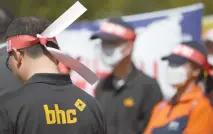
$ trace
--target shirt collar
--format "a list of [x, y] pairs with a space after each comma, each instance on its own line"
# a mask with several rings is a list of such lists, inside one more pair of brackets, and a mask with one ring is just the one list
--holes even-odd
[[197, 98], [199, 98], [199, 97], [204, 95], [203, 92], [202, 88], [199, 86], [195, 86], [193, 87], [187, 91], [180, 97], [180, 101], [186, 101], [193, 100]]
[[71, 84], [72, 84], [72, 82], [70, 78], [70, 75], [64, 74], [44, 73], [38, 73], [34, 75], [26, 82], [26, 84], [33, 83], [47, 83], [56, 85]]
[[[131, 83], [131, 82], [134, 78], [135, 77], [137, 76], [138, 72], [138, 71], [134, 65], [132, 63], [132, 70], [131, 71], [123, 81], [124, 81], [124, 83], [122, 87], [126, 85]], [[113, 83], [115, 83], [113, 81], [115, 80], [115, 76], [114, 78], [113, 74], [112, 74], [108, 76], [105, 80], [103, 87], [107, 89], [115, 89], [116, 88]]]
[[191, 88], [186, 91], [185, 92], [178, 100], [179, 101], [172, 99], [170, 102], [173, 104], [180, 102], [185, 102], [193, 100], [198, 98], [204, 95], [203, 91], [201, 87], [197, 85], [198, 86], [195, 86]]

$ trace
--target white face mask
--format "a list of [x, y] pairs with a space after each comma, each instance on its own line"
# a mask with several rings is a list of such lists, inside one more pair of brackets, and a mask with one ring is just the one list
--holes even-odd
[[127, 46], [129, 44], [125, 44], [118, 46], [120, 47], [116, 47], [112, 45], [104, 44], [105, 45], [101, 45], [101, 57], [103, 61], [103, 63], [107, 65], [108, 66], [114, 66], [120, 62], [122, 60], [128, 55], [130, 54], [128, 54], [124, 55], [122, 52]]
[[213, 55], [208, 55], [208, 60], [209, 64], [213, 65]]
[[172, 85], [179, 85], [179, 84], [181, 85], [185, 83], [188, 79], [187, 73], [188, 75], [188, 71], [184, 66], [176, 67], [172, 67], [168, 66], [167, 71], [167, 79], [169, 84]]

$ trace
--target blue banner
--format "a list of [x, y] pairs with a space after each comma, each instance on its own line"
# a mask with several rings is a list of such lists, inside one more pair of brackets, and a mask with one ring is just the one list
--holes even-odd
[[[145, 27], [151, 23], [155, 21], [161, 20], [167, 18], [169, 14], [173, 15], [177, 14], [181, 14], [183, 18], [181, 22], [182, 29], [182, 33], [185, 35], [191, 35], [192, 39], [192, 40], [199, 41], [201, 40], [202, 22], [202, 18], [204, 9], [203, 4], [197, 4], [186, 7], [185, 7], [173, 9], [163, 11], [148, 13], [122, 17], [136, 28]], [[67, 30], [75, 30], [86, 29], [94, 32], [99, 30], [100, 23], [98, 22], [102, 22], [99, 20], [98, 21], [84, 22], [76, 23], [70, 26]]]
[[[141, 14], [128, 16], [123, 16], [122, 19], [127, 22], [132, 24], [136, 28], [137, 36], [136, 40], [134, 44], [134, 49], [132, 57], [133, 61], [137, 68], [143, 71], [150, 76], [158, 80], [162, 89], [163, 94], [167, 98], [172, 96], [174, 92], [172, 88], [168, 86], [165, 74], [167, 65], [161, 61], [161, 57], [166, 55], [170, 53], [172, 49], [182, 41], [189, 41], [193, 40], [196, 41], [201, 42], [202, 25], [201, 25], [204, 7], [202, 3], [189, 6], [167, 10], [155, 12]], [[62, 49], [68, 52], [73, 56], [77, 57], [81, 57], [81, 62], [86, 65], [101, 77], [104, 77], [108, 73], [110, 73], [111, 69], [103, 65], [101, 60], [99, 59], [98, 42], [94, 42], [89, 39], [92, 34], [98, 30], [101, 23], [107, 19], [88, 22], [82, 22], [73, 24], [58, 37], [59, 42], [61, 45]], [[73, 74], [73, 81], [82, 88], [94, 96], [90, 86], [79, 76], [77, 74]]]

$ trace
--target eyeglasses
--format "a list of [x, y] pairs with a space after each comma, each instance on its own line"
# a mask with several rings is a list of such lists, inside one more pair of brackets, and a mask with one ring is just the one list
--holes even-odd
[[8, 56], [6, 62], [6, 66], [8, 69], [8, 70], [12, 71], [9, 66], [9, 61], [10, 57], [12, 54], [13, 53], [8, 53]]

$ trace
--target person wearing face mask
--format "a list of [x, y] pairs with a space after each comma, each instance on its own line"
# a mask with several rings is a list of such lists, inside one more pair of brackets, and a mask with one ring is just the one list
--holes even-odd
[[20, 84], [17, 79], [13, 76], [12, 72], [8, 70], [5, 64], [7, 59], [8, 55], [6, 51], [6, 44], [4, 38], [5, 33], [7, 28], [12, 22], [14, 18], [13, 14], [9, 11], [6, 9], [0, 8], [0, 96], [11, 90], [16, 88], [20, 86]]
[[154, 105], [159, 102], [162, 98], [162, 94], [159, 86], [156, 80], [149, 77], [142, 72], [138, 71], [132, 63], [131, 58], [131, 54], [133, 49], [133, 45], [136, 37], [136, 34], [133, 27], [129, 24], [125, 22], [122, 19], [114, 18], [103, 23], [100, 28], [99, 32], [92, 35], [91, 39], [101, 38], [102, 42], [100, 46], [101, 48], [101, 58], [104, 64], [113, 68], [112, 74], [101, 80], [96, 89], [96, 97], [100, 102], [103, 108], [106, 117], [108, 134], [138, 134], [142, 132], [145, 128], [149, 120], [150, 114]]
[[156, 105], [154, 109], [149, 123], [144, 134], [213, 134], [213, 112], [211, 104], [209, 100], [205, 95], [205, 89], [202, 88], [199, 83], [204, 83], [205, 79], [208, 78], [207, 75], [212, 75], [211, 69], [207, 59], [207, 53], [203, 45], [196, 42], [183, 42], [174, 49], [170, 55], [162, 58], [162, 60], [168, 60], [167, 76], [169, 84], [177, 89], [177, 92], [174, 97], [170, 100], [165, 100]]

